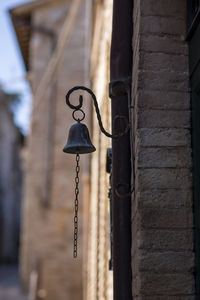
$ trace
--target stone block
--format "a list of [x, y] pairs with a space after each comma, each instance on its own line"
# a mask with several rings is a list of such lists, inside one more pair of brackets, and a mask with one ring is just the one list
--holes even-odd
[[190, 208], [192, 207], [192, 190], [180, 189], [170, 189], [162, 190], [154, 189], [156, 190], [143, 191], [137, 192], [136, 195], [135, 199], [138, 203], [138, 207], [141, 208], [153, 208], [151, 207], [158, 208], [169, 208], [178, 209], [183, 207]]
[[193, 214], [191, 209], [184, 208], [180, 209], [175, 209], [145, 208], [141, 208], [136, 215], [136, 217], [140, 223], [140, 226], [143, 228], [167, 229], [170, 228], [183, 228], [187, 229], [189, 228], [193, 228]]
[[136, 139], [136, 143], [141, 146], [148, 147], [156, 146], [160, 147], [165, 146], [163, 147], [182, 146], [186, 146], [190, 145], [190, 131], [187, 129], [177, 129], [173, 128], [167, 129], [160, 129], [154, 128], [156, 129], [150, 129], [146, 128], [144, 129], [138, 129], [137, 132]]
[[166, 273], [194, 272], [194, 253], [190, 251], [187, 252], [183, 251], [175, 252], [171, 251], [163, 252], [154, 252], [140, 251], [140, 254], [138, 258], [139, 264], [139, 271], [142, 272], [149, 272], [162, 273], [160, 274]]
[[195, 289], [194, 284], [193, 275], [191, 274], [186, 273], [172, 274], [161, 274], [149, 273], [143, 272], [141, 275], [141, 294], [146, 295], [182, 295], [189, 295], [194, 294]]
[[156, 16], [154, 15], [161, 16], [168, 16], [184, 19], [185, 15], [186, 4], [184, 1], [180, 0], [175, 0], [177, 1], [171, 0], [160, 1], [158, 0], [145, 0], [140, 2], [141, 4], [141, 12], [143, 15]]
[[161, 169], [138, 169], [138, 190], [142, 190], [142, 191], [150, 189], [168, 189], [181, 188], [183, 187], [187, 189], [192, 187], [192, 175], [191, 170], [182, 168], [181, 169], [171, 168], [165, 168]]
[[142, 35], [144, 33], [162, 34], [177, 35], [181, 36], [185, 34], [186, 27], [186, 23], [184, 19], [172, 18], [164, 16], [142, 16], [141, 19], [141, 26], [140, 26]]
[[143, 70], [147, 70], [158, 71], [165, 70], [171, 72], [171, 71], [180, 72], [186, 72], [188, 69], [188, 63], [187, 56], [178, 54], [178, 55], [170, 53], [170, 54], [155, 52], [157, 53], [148, 52], [147, 53], [145, 48], [145, 52], [140, 52], [140, 59], [139, 68]]
[[188, 230], [184, 229], [180, 229], [176, 230], [174, 229], [168, 230], [164, 229], [162, 230], [154, 229], [150, 229], [148, 230], [144, 230], [138, 231], [135, 237], [138, 243], [138, 247], [141, 249], [145, 249], [149, 251], [186, 251], [190, 250], [193, 251], [193, 230], [189, 229]]
[[175, 36], [161, 35], [147, 34], [143, 34], [141, 35], [140, 36], [140, 50], [158, 53], [164, 53], [173, 54], [188, 55], [188, 47], [186, 43], [182, 38]]
[[190, 112], [188, 111], [180, 111], [154, 110], [141, 110], [143, 111], [138, 111], [138, 115], [137, 120], [138, 128], [189, 128], [191, 127], [190, 116]]
[[138, 100], [137, 104], [139, 108], [152, 109], [161, 109], [166, 110], [164, 109], [175, 110], [189, 110], [190, 108], [190, 96], [188, 92], [184, 92], [180, 91], [181, 92], [167, 91], [147, 90], [140, 90], [142, 89], [138, 90]]
[[176, 168], [174, 167], [181, 168], [190, 168], [192, 163], [191, 162], [191, 150], [188, 146], [188, 148], [184, 147], [168, 147], [170, 148], [165, 147], [147, 148], [139, 147], [139, 148], [136, 154], [137, 167], [142, 168], [164, 168], [169, 167]]
[[164, 91], [169, 92], [167, 91], [178, 92], [187, 92], [189, 91], [188, 82], [188, 74], [187, 72], [183, 72], [155, 71], [139, 71], [138, 74], [138, 85], [139, 89], [151, 90]]
[[162, 209], [178, 209], [187, 208], [191, 209], [193, 204], [192, 197], [192, 190], [182, 189], [168, 189], [164, 190], [154, 189], [150, 189], [152, 190], [140, 191], [136, 191], [134, 199], [132, 206], [132, 218], [133, 222], [135, 221], [135, 217], [137, 213], [138, 210], [143, 210], [147, 208]]

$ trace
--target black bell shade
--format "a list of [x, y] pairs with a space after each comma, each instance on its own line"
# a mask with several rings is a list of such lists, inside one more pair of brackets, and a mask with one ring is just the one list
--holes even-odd
[[88, 129], [86, 125], [81, 123], [77, 123], [72, 125], [69, 131], [68, 141], [63, 150], [63, 152], [67, 153], [76, 154], [84, 154], [93, 152], [97, 149], [94, 146], [91, 142]]

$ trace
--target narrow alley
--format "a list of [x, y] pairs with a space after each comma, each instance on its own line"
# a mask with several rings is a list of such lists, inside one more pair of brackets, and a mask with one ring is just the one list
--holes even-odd
[[18, 270], [17, 266], [0, 266], [0, 300], [29, 300], [27, 299], [29, 298], [22, 294], [22, 293], [19, 288], [19, 279]]

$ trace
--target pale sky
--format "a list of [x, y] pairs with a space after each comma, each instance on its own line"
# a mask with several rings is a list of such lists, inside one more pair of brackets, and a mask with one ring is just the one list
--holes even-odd
[[31, 92], [29, 86], [25, 79], [25, 70], [20, 52], [13, 27], [9, 15], [8, 10], [21, 4], [26, 3], [31, 1], [29, 0], [0, 0], [0, 83], [7, 92], [17, 92], [21, 94], [21, 103], [18, 110], [15, 113], [15, 122], [22, 130], [26, 134], [28, 133], [30, 120]]

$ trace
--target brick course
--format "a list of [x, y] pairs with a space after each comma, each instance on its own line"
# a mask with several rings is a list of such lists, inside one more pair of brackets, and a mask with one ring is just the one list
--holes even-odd
[[137, 97], [138, 95], [139, 101], [138, 100], [137, 103], [138, 108], [149, 109], [154, 109], [171, 111], [180, 110], [189, 110], [190, 106], [190, 100], [189, 102], [188, 92], [184, 92], [180, 91], [181, 92], [173, 91], [166, 91], [168, 92], [161, 90], [162, 91], [146, 89], [145, 90], [141, 89], [142, 90], [138, 90]]

